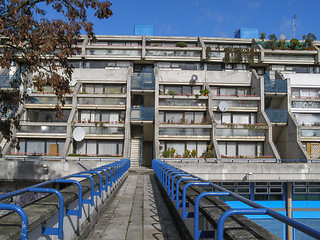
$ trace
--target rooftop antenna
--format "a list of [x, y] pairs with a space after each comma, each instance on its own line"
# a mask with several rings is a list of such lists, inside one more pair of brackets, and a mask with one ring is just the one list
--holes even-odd
[[292, 21], [293, 33], [293, 38], [295, 38], [296, 29], [295, 26], [296, 28], [295, 21], [296, 16], [297, 17], [296, 13], [293, 17]]

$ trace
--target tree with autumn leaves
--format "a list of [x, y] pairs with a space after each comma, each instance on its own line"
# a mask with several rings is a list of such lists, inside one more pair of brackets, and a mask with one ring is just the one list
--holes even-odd
[[[0, 2], [0, 65], [1, 69], [8, 69], [13, 65], [18, 66], [23, 69], [21, 77], [13, 79], [11, 83], [12, 88], [8, 90], [0, 90], [0, 110], [2, 116], [7, 116], [9, 112], [16, 112], [11, 118], [2, 118], [0, 121], [0, 131], [6, 139], [12, 139], [12, 124], [19, 128], [19, 117], [17, 113], [17, 106], [26, 100], [27, 94], [20, 89], [27, 89], [29, 82], [20, 80], [32, 75], [33, 84], [40, 90], [45, 86], [51, 86], [60, 102], [56, 107], [58, 117], [62, 114], [61, 107], [64, 103], [64, 95], [70, 92], [69, 83], [71, 80], [73, 69], [68, 61], [69, 57], [79, 53], [80, 49], [75, 45], [78, 38], [83, 30], [91, 40], [94, 40], [93, 24], [88, 19], [89, 10], [95, 11], [94, 16], [100, 19], [106, 19], [112, 15], [111, 4], [108, 0], [101, 1], [97, 0], [8, 0]], [[46, 18], [46, 11], [53, 11], [57, 17], [52, 19]], [[24, 88], [20, 87], [24, 84]]]

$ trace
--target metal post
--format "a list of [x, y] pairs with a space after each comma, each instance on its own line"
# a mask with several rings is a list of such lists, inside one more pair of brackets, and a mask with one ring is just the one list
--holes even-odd
[[[286, 207], [286, 216], [292, 219], [292, 182], [287, 182], [286, 184], [287, 190]], [[292, 228], [290, 225], [286, 224], [286, 240], [291, 240], [293, 239]]]

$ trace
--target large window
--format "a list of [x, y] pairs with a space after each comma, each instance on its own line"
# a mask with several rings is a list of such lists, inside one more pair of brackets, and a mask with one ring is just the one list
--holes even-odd
[[214, 96], [246, 96], [250, 95], [251, 91], [251, 88], [249, 87], [211, 87], [211, 90]]
[[319, 201], [320, 199], [320, 182], [295, 182], [293, 186], [294, 187], [293, 192], [293, 200], [305, 200], [303, 201], [310, 200], [314, 200]]
[[263, 142], [218, 142], [219, 149], [222, 156], [231, 157], [254, 157], [259, 155], [263, 155]]
[[116, 123], [119, 122], [123, 122], [125, 118], [125, 111], [117, 111], [89, 110], [79, 110], [78, 116], [78, 120], [82, 122], [112, 122]]
[[169, 90], [170, 91], [177, 95], [184, 95], [199, 94], [201, 87], [199, 86], [172, 86], [166, 85], [168, 86], [160, 86], [160, 93], [168, 94]]
[[82, 93], [93, 94], [122, 94], [126, 92], [126, 85], [122, 84], [90, 84], [84, 83], [82, 87]]
[[19, 139], [19, 144], [20, 148], [18, 152], [22, 154], [31, 155], [50, 155], [50, 154], [54, 155], [58, 155], [62, 153], [64, 144], [65, 143], [65, 139]]
[[84, 140], [80, 142], [73, 141], [73, 153], [75, 154], [88, 155], [94, 155], [92, 156], [99, 155], [107, 156], [114, 155], [122, 155], [123, 149], [123, 141], [121, 140]]
[[320, 96], [320, 89], [318, 88], [293, 88], [292, 90], [292, 94], [294, 97], [301, 98], [319, 98]]
[[204, 122], [205, 118], [204, 120], [205, 113], [203, 112], [166, 112], [160, 111], [159, 116], [159, 122], [170, 123], [200, 123]]
[[32, 109], [28, 109], [27, 112], [27, 121], [30, 122], [67, 122], [70, 112], [70, 110], [62, 110], [63, 115], [62, 118], [63, 119], [59, 119], [56, 114], [58, 113], [54, 110], [46, 110]]
[[243, 124], [251, 124], [256, 123], [257, 114], [255, 113], [231, 113], [225, 112], [227, 113], [215, 113], [214, 116], [216, 123], [226, 123]]
[[179, 142], [173, 141], [160, 141], [160, 146], [162, 147], [162, 151], [166, 150], [170, 150], [172, 148], [176, 149], [175, 154], [179, 155], [183, 155], [184, 154], [186, 149], [190, 150], [191, 151], [195, 149], [197, 151], [197, 155], [200, 156], [204, 153], [207, 152], [207, 146], [209, 143], [210, 142], [196, 141], [188, 141], [184, 142], [180, 141]]
[[280, 182], [258, 182], [254, 183], [254, 200], [258, 201], [277, 200], [283, 200], [283, 184]]

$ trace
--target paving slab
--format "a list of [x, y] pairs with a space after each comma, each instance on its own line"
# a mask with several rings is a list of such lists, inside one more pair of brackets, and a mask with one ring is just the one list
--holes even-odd
[[163, 200], [153, 175], [148, 171], [132, 171], [117, 194], [86, 239], [89, 240], [97, 240], [95, 239], [108, 240], [122, 239], [129, 240], [179, 240], [181, 239], [168, 210]]

